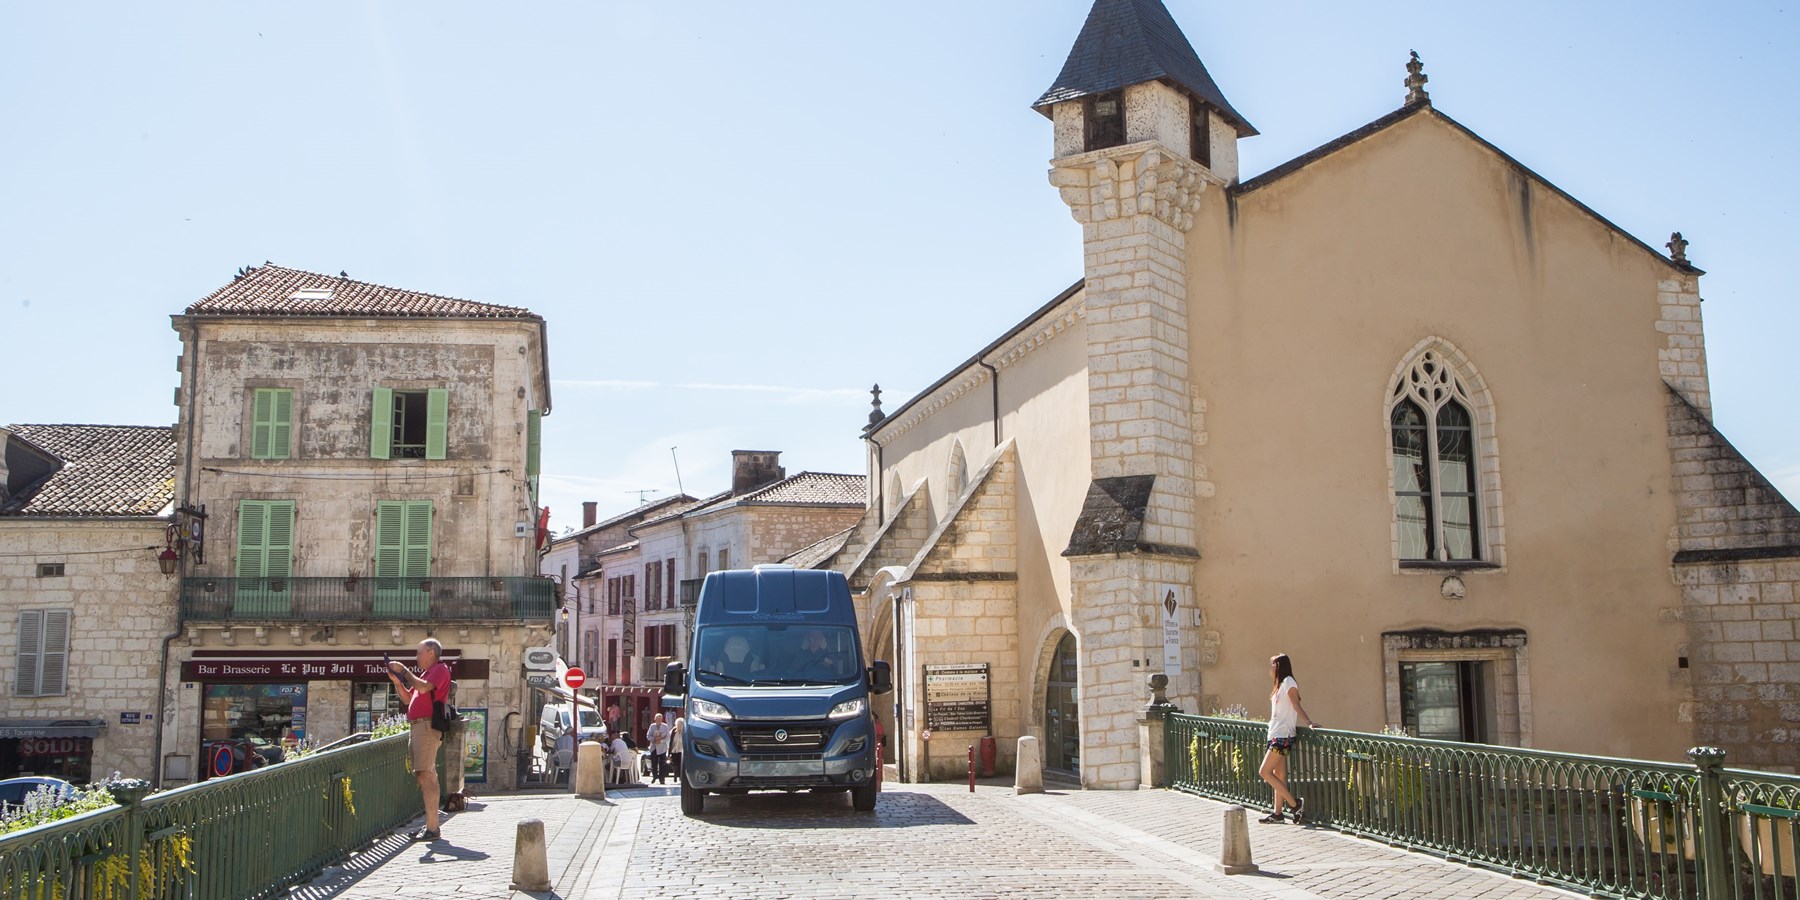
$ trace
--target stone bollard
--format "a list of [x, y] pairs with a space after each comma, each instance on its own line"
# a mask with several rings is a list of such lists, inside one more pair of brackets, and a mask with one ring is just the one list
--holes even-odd
[[1041, 793], [1044, 789], [1041, 752], [1038, 738], [1028, 735], [1018, 737], [1015, 771], [1015, 794]]
[[594, 741], [585, 741], [580, 745], [577, 762], [577, 770], [574, 775], [575, 793], [581, 797], [592, 797], [605, 798], [605, 750], [602, 744]]
[[549, 877], [544, 823], [538, 819], [524, 819], [517, 824], [512, 881], [509, 890], [531, 892], [551, 891], [553, 887]]
[[1254, 863], [1248, 834], [1246, 810], [1240, 806], [1231, 806], [1224, 810], [1221, 853], [1219, 862], [1214, 866], [1215, 871], [1228, 875], [1256, 873], [1259, 867]]

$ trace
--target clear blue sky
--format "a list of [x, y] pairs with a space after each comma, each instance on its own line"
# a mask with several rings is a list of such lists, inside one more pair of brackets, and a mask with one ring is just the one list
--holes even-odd
[[[668, 448], [678, 446], [689, 492], [724, 488], [730, 448], [784, 449], [788, 470], [861, 471], [868, 384], [881, 381], [894, 407], [1080, 276], [1079, 231], [1045, 179], [1051, 127], [1027, 106], [1052, 80], [1087, 11], [1088, 0], [913, 0], [909, 2], [269, 3], [0, 3], [0, 422], [170, 423], [178, 345], [165, 317], [261, 260], [531, 309], [549, 318], [556, 408], [546, 423], [546, 494], [560, 528], [591, 498], [611, 512], [636, 504], [631, 489], [675, 489]], [[1246, 178], [1398, 107], [1407, 50], [1423, 54], [1436, 104], [1650, 244], [1684, 230], [1701, 267], [1717, 419], [1728, 435], [1793, 497], [1800, 497], [1800, 312], [1793, 273], [1800, 198], [1796, 13], [1777, 3], [1521, 2], [1506, 4], [1168, 1], [1224, 92], [1264, 133], [1241, 145]]]

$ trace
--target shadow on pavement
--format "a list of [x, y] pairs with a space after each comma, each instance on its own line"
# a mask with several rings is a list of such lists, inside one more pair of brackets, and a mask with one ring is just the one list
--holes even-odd
[[288, 895], [289, 900], [323, 900], [340, 896], [387, 862], [400, 856], [415, 843], [403, 833], [393, 833], [381, 838], [357, 853], [343, 865], [329, 868], [309, 884], [293, 888]]
[[737, 828], [776, 829], [857, 829], [904, 828], [937, 825], [973, 825], [974, 821], [929, 795], [906, 792], [883, 792], [875, 812], [858, 812], [851, 808], [848, 794], [751, 794], [735, 796], [709, 795], [705, 811], [698, 820], [706, 824]]
[[419, 858], [419, 862], [427, 864], [458, 861], [479, 861], [489, 859], [492, 855], [481, 851], [458, 847], [446, 840], [441, 839], [426, 844], [426, 852]]

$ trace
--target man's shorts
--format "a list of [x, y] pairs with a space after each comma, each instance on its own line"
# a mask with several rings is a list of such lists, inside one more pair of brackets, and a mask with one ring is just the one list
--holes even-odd
[[431, 722], [428, 718], [410, 721], [409, 750], [412, 768], [415, 773], [430, 771], [435, 773], [438, 752], [442, 739], [442, 734], [431, 727]]

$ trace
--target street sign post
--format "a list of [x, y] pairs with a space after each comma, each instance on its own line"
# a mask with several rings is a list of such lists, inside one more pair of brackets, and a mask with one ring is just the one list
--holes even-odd
[[586, 680], [584, 671], [578, 667], [571, 667], [565, 672], [564, 679], [565, 686], [573, 690], [578, 689], [584, 685]]
[[564, 685], [570, 690], [571, 700], [570, 733], [573, 737], [569, 774], [570, 787], [572, 792], [577, 788], [576, 772], [579, 759], [579, 748], [581, 741], [581, 723], [579, 703], [579, 690], [585, 683], [586, 678], [583, 670], [578, 667], [569, 667], [563, 675]]

